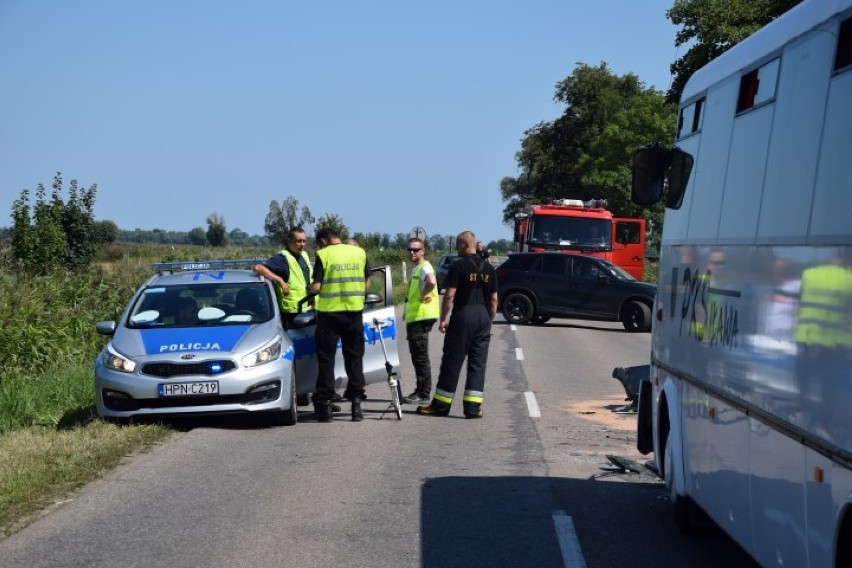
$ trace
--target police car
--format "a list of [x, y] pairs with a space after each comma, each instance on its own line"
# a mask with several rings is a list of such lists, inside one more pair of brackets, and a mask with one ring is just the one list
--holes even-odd
[[[272, 282], [250, 269], [261, 260], [244, 260], [154, 264], [155, 275], [137, 290], [119, 320], [97, 322], [96, 331], [111, 338], [95, 360], [96, 405], [98, 416], [123, 422], [134, 417], [174, 415], [267, 413], [278, 425], [293, 425], [298, 421], [297, 404], [308, 404], [318, 375], [314, 342], [315, 320], [313, 309], [306, 309], [289, 330], [284, 329]], [[379, 333], [384, 341], [388, 361], [398, 372], [399, 364], [390, 266], [373, 268], [370, 287], [382, 293], [367, 293], [364, 315], [365, 353], [363, 362], [367, 385], [388, 380]], [[347, 381], [342, 356], [338, 348], [335, 372], [337, 388], [344, 388]], [[373, 318], [381, 324], [377, 330]]]

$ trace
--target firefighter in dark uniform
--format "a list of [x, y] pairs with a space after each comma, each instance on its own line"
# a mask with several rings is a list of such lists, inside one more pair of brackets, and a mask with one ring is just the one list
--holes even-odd
[[[457, 387], [462, 366], [467, 357], [467, 375], [463, 399], [463, 411], [466, 418], [481, 418], [486, 366], [492, 323], [496, 315], [497, 305], [497, 285], [495, 268], [488, 262], [476, 253], [476, 236], [468, 230], [459, 234], [456, 239], [456, 248], [460, 257], [450, 268], [445, 280], [446, 290], [440, 313], [439, 330], [445, 334], [443, 353], [437, 385], [430, 405], [418, 407], [417, 412], [422, 415], [433, 416], [448, 416]], [[452, 318], [448, 320], [452, 308]]]
[[352, 402], [352, 421], [363, 421], [361, 403], [365, 394], [365, 379], [363, 371], [363, 357], [365, 350], [364, 330], [362, 321], [366, 290], [369, 283], [370, 269], [367, 263], [365, 251], [357, 246], [342, 243], [335, 231], [328, 228], [318, 230], [316, 237], [317, 250], [311, 292], [315, 294], [316, 324], [315, 341], [317, 352], [318, 376], [312, 402], [319, 422], [332, 422], [332, 403], [335, 396], [335, 381], [334, 372], [337, 340], [341, 341], [345, 368], [348, 380], [344, 396]]

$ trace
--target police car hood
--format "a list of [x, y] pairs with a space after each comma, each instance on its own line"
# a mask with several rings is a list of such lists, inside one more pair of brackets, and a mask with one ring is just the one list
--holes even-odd
[[135, 359], [180, 359], [183, 354], [192, 353], [198, 356], [209, 356], [214, 357], [246, 354], [264, 346], [278, 334], [278, 328], [273, 320], [264, 324], [213, 326], [200, 326], [180, 328], [156, 329], [133, 329], [122, 327], [115, 334], [112, 341], [113, 348], [125, 356]]

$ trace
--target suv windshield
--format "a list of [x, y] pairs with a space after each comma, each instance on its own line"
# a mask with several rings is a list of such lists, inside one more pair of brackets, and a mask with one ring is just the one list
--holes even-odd
[[611, 272], [612, 276], [619, 280], [626, 281], [637, 281], [637, 279], [623, 269], [617, 265], [604, 261], [601, 263]]
[[273, 315], [270, 293], [263, 283], [248, 282], [229, 284], [203, 284], [187, 286], [150, 286], [141, 293], [131, 311], [127, 324], [129, 328], [149, 328], [188, 327], [202, 325], [219, 325], [267, 322]]

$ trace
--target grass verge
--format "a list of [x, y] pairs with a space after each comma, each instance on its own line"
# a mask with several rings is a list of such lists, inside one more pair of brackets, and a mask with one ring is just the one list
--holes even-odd
[[0, 538], [10, 535], [39, 517], [42, 512], [67, 499], [68, 495], [118, 465], [126, 455], [145, 450], [174, 432], [163, 425], [147, 424], [122, 427], [96, 419], [94, 410], [91, 367], [85, 367], [29, 377], [16, 373], [7, 373], [0, 382], [0, 496]]
[[66, 500], [71, 493], [117, 466], [125, 456], [148, 448], [171, 435], [173, 431], [164, 426], [155, 424], [121, 427], [97, 419], [70, 429], [59, 429], [39, 426], [26, 428], [0, 435], [0, 538], [8, 536], [37, 519], [42, 512]]

